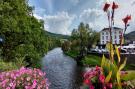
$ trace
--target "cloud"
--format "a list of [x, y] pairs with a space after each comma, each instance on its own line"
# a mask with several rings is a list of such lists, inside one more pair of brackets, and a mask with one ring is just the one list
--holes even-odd
[[103, 11], [102, 11], [98, 9], [86, 9], [88, 10], [84, 10], [81, 14], [79, 18], [80, 18], [81, 22], [88, 23], [92, 29], [93, 28], [95, 30], [99, 30], [100, 23], [99, 25], [99, 23], [101, 19], [99, 18], [102, 17], [104, 15]]
[[44, 18], [36, 14], [33, 14], [33, 15], [35, 18], [40, 20]]
[[73, 19], [74, 21], [75, 15], [70, 15], [66, 12], [60, 12], [55, 15], [47, 15], [43, 18], [45, 18], [45, 26], [47, 31], [59, 34], [65, 34], [69, 35], [71, 32], [69, 30], [70, 24], [71, 26]]
[[40, 7], [34, 9], [34, 14], [39, 15], [37, 16], [43, 17], [45, 13], [45, 9], [43, 8], [38, 8]]

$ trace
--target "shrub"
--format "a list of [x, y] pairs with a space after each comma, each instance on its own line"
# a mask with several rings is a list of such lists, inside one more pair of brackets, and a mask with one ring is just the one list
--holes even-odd
[[45, 78], [45, 72], [44, 74], [41, 70], [37, 69], [32, 69], [21, 67], [23, 68], [21, 68], [18, 70], [14, 70], [6, 72], [1, 72], [0, 75], [0, 89], [48, 89], [49, 85], [47, 78]]

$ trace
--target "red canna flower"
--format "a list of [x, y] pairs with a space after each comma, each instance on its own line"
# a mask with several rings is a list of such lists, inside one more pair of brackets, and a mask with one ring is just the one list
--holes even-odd
[[108, 9], [109, 9], [110, 5], [111, 4], [105, 3], [105, 4], [103, 9], [106, 13]]
[[118, 8], [118, 6], [114, 1], [112, 7], [113, 10]]
[[124, 19], [122, 19], [125, 24], [127, 25], [128, 21], [131, 20], [131, 15], [127, 15]]

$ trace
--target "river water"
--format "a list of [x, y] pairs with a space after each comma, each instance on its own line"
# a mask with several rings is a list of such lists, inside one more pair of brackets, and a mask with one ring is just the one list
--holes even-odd
[[65, 55], [61, 49], [62, 48], [56, 48], [48, 52], [45, 56], [42, 61], [42, 70], [46, 72], [46, 75], [50, 83], [51, 83], [49, 89], [79, 89], [79, 87], [81, 83], [81, 71], [79, 67], [77, 67], [77, 64], [75, 60], [74, 60], [70, 57]]

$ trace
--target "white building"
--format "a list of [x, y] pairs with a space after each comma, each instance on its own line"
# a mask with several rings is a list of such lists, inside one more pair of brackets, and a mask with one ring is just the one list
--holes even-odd
[[[113, 27], [112, 30], [112, 40], [113, 44], [120, 44], [120, 40], [121, 34], [123, 31], [123, 29], [115, 27]], [[104, 28], [100, 33], [100, 43], [101, 45], [105, 45], [106, 43], [110, 41], [110, 32], [109, 28]]]

